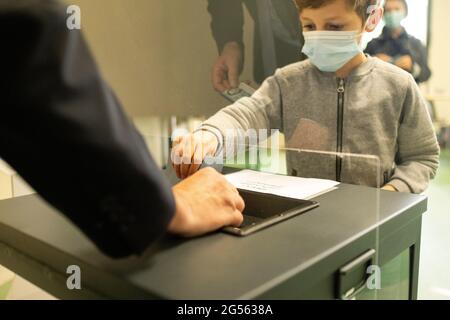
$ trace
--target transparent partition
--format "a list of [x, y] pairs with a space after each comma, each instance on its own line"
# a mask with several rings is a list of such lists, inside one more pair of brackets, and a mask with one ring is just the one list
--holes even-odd
[[[116, 91], [126, 110], [142, 133], [155, 160], [173, 184], [179, 180], [173, 169], [171, 155], [174, 137], [188, 134], [199, 128], [203, 121], [242, 97], [249, 97], [275, 70], [306, 59], [302, 53], [303, 39], [299, 13], [293, 1], [237, 1], [218, 0], [196, 1], [155, 1], [139, 0], [131, 1], [113, 0], [104, 5], [105, 1], [75, 0], [83, 12], [83, 29], [100, 66], [105, 72], [105, 77]], [[199, 166], [213, 166], [225, 174], [246, 170], [289, 177], [339, 183], [323, 194], [309, 195], [310, 199], [336, 197], [336, 208], [350, 208], [342, 211], [327, 207], [328, 212], [343, 216], [338, 224], [323, 227], [324, 238], [335, 236], [336, 229], [345, 237], [346, 232], [358, 230], [375, 234], [370, 247], [376, 254], [367, 258], [374, 266], [382, 264], [383, 274], [400, 274], [394, 270], [408, 265], [408, 259], [399, 257], [388, 269], [385, 265], [378, 227], [384, 220], [383, 204], [389, 197], [383, 189], [393, 174], [394, 159], [384, 154], [394, 154], [395, 147], [384, 142], [378, 143], [374, 136], [370, 119], [355, 101], [366, 97], [344, 100], [350, 93], [339, 92], [339, 85], [332, 76], [326, 90], [310, 87], [310, 83], [298, 84], [298, 99], [279, 108], [272, 112], [273, 128], [253, 128], [224, 139], [222, 149], [207, 156]], [[355, 295], [362, 287], [355, 285], [344, 289], [339, 298], [372, 298], [382, 296], [383, 290], [371, 290]], [[368, 252], [361, 252], [341, 263], [347, 264]], [[390, 294], [386, 298], [408, 298], [402, 293]], [[389, 287], [384, 281], [395, 276], [381, 277], [382, 288]], [[320, 106], [313, 106], [315, 101], [328, 101]], [[349, 215], [355, 208], [361, 211], [359, 215]], [[398, 278], [391, 287], [397, 288]], [[115, 37], [105, 37], [109, 32]], [[345, 245], [339, 241], [334, 246]]]
[[[340, 153], [336, 152], [285, 147], [283, 134], [276, 132], [272, 134], [252, 145], [248, 139], [243, 143], [225, 145], [220, 152], [203, 160], [202, 167], [211, 166], [222, 172], [237, 188], [287, 197], [312, 200], [320, 203], [318, 208], [304, 214], [306, 219], [317, 220], [321, 225], [319, 234], [310, 234], [311, 242], [323, 244], [323, 249], [329, 252], [343, 251], [339, 267], [334, 272], [337, 289], [336, 298], [343, 299], [409, 299], [412, 262], [411, 250], [406, 248], [393, 254], [389, 243], [383, 243], [383, 234], [379, 233], [389, 214], [385, 208], [392, 192], [381, 189], [389, 182], [379, 158], [370, 154]], [[147, 136], [145, 138], [149, 146], [153, 146], [157, 149], [150, 151], [168, 159], [160, 163], [167, 176], [174, 185], [180, 180], [173, 171], [171, 155], [171, 136]], [[358, 249], [351, 249], [356, 241], [362, 244]], [[317, 259], [323, 259], [322, 252], [317, 252]], [[291, 223], [287, 220], [279, 223]]]

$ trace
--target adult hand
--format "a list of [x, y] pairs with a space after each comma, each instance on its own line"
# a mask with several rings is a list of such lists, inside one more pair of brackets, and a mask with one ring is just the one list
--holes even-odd
[[242, 70], [243, 64], [243, 54], [241, 46], [236, 42], [230, 42], [225, 45], [223, 50], [221, 54], [217, 59], [212, 69], [212, 81], [214, 89], [219, 92], [223, 92], [229, 90], [233, 88], [237, 88], [239, 84], [239, 76]]
[[206, 156], [214, 156], [217, 150], [219, 143], [216, 136], [212, 133], [207, 131], [199, 131], [177, 138], [173, 143], [172, 153], [171, 156], [172, 164], [178, 178], [184, 179], [197, 172]]
[[375, 56], [385, 62], [391, 62], [393, 58], [391, 56], [381, 53], [379, 54], [378, 54]]
[[224, 177], [212, 168], [206, 168], [201, 170], [197, 173], [173, 187], [173, 191], [176, 202], [176, 213], [169, 226], [168, 231], [174, 234], [185, 237], [193, 237], [217, 230], [226, 226], [232, 226], [237, 227], [241, 225], [243, 220], [242, 212], [243, 212], [245, 205], [243, 200], [235, 187], [230, 184]]
[[411, 72], [413, 69], [413, 61], [411, 56], [407, 55], [406, 55], [399, 58], [395, 61], [395, 65], [401, 68], [406, 71]]

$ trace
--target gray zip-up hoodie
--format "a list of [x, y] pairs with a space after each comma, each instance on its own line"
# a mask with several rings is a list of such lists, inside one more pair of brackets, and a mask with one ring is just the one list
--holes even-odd
[[[430, 117], [424, 100], [415, 81], [409, 73], [376, 58], [368, 57], [366, 61], [357, 68], [345, 79], [337, 79], [333, 73], [324, 73], [317, 69], [309, 60], [290, 65], [277, 71], [275, 75], [267, 79], [251, 98], [243, 98], [232, 105], [221, 110], [202, 125], [202, 130], [210, 130], [222, 139], [232, 129], [246, 130], [253, 129], [278, 129], [285, 133], [286, 147], [307, 150], [314, 150], [319, 152], [288, 152], [287, 159], [288, 174], [306, 177], [326, 178], [342, 182], [377, 187], [389, 183], [401, 192], [421, 193], [426, 189], [430, 180], [435, 176], [439, 163], [439, 148]], [[336, 156], [335, 152], [339, 152], [340, 156]]]

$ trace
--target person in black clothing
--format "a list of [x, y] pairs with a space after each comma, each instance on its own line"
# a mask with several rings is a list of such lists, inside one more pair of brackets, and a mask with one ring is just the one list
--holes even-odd
[[247, 7], [252, 17], [255, 21], [254, 46], [254, 77], [256, 82], [261, 83], [269, 76], [273, 75], [276, 69], [305, 59], [305, 57], [301, 52], [304, 41], [302, 35], [302, 30], [296, 6], [292, 0], [208, 0], [208, 10], [211, 16], [211, 29], [218, 48], [219, 56], [213, 67], [212, 75], [213, 85], [216, 90], [222, 92], [238, 86], [239, 82], [239, 76], [242, 71], [244, 59], [243, 27], [244, 23], [243, 4]]
[[196, 236], [229, 225], [240, 226], [244, 204], [236, 189], [226, 182], [225, 178], [211, 169], [204, 169], [198, 175], [171, 188], [152, 159], [142, 138], [123, 112], [118, 101], [111, 90], [101, 77], [80, 31], [67, 29], [65, 8], [54, 0], [1, 0], [0, 5], [0, 38], [2, 42], [0, 53], [0, 90], [1, 94], [0, 141], [0, 155], [20, 173], [43, 198], [66, 215], [107, 255], [116, 258], [143, 253], [149, 245], [167, 231], [182, 236]]
[[385, 27], [382, 34], [379, 38], [372, 40], [368, 45], [366, 49], [366, 53], [396, 65], [401, 68], [411, 73], [414, 77], [417, 83], [427, 82], [431, 76], [431, 71], [428, 65], [428, 56], [426, 47], [419, 40], [408, 34], [400, 22], [407, 16], [408, 10], [408, 6], [406, 0], [387, 0], [385, 4]]

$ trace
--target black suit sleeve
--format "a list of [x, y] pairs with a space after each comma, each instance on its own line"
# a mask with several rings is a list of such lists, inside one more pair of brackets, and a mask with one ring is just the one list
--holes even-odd
[[244, 26], [243, 0], [208, 0], [208, 10], [211, 16], [211, 27], [212, 33], [217, 45], [219, 53], [221, 53], [226, 43], [234, 41], [243, 46], [243, 24]]
[[101, 78], [80, 31], [67, 29], [65, 9], [51, 1], [2, 0], [0, 7], [0, 36], [2, 43], [0, 54], [0, 93], [0, 155], [18, 171], [42, 197], [72, 220], [104, 253], [116, 258], [141, 253], [155, 240], [163, 235], [174, 213], [174, 200], [169, 186], [149, 154], [143, 140], [123, 112], [118, 101], [110, 89]]

